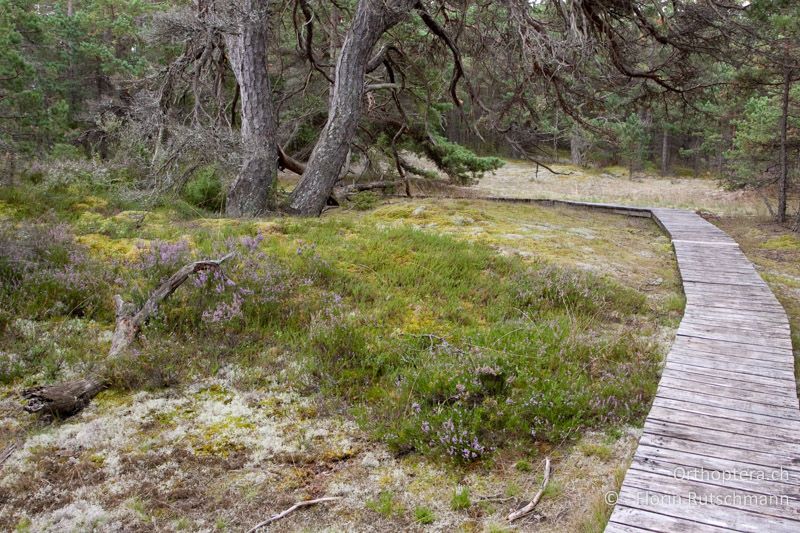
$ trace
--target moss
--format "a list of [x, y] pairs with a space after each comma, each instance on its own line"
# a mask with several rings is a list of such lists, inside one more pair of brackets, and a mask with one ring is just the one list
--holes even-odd
[[[109, 206], [109, 201], [105, 198], [88, 194], [87, 196], [82, 196], [80, 201], [73, 203], [70, 207], [71, 210], [78, 213], [86, 211], [99, 211], [107, 209]], [[81, 193], [82, 190], [73, 188], [70, 192], [77, 193]]]
[[199, 433], [190, 438], [191, 448], [197, 456], [227, 457], [233, 453], [244, 451], [245, 446], [241, 441], [242, 432], [249, 432], [256, 429], [255, 424], [241, 416], [228, 416], [222, 420], [207, 425], [201, 429]]
[[4, 201], [0, 200], [0, 219], [14, 219], [18, 212], [17, 208], [8, 203]]
[[233, 396], [232, 392], [220, 384], [215, 384], [201, 388], [196, 394], [197, 399], [211, 399], [225, 403], [229, 403]]
[[761, 244], [761, 248], [771, 250], [800, 251], [800, 238], [790, 235], [783, 235], [771, 238]]
[[140, 250], [137, 244], [144, 242], [138, 239], [114, 239], [102, 234], [94, 233], [90, 233], [76, 237], [76, 241], [86, 246], [95, 257], [104, 260], [116, 260], [125, 259], [132, 260], [137, 256]]

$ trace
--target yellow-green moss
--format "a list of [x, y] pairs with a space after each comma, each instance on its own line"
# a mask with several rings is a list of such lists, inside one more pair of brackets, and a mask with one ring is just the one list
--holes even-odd
[[205, 426], [200, 433], [190, 438], [191, 445], [195, 454], [199, 456], [227, 457], [232, 453], [241, 451], [245, 449], [244, 444], [237, 438], [237, 434], [243, 431], [251, 431], [256, 429], [256, 425], [241, 416], [229, 416], [224, 419]]
[[800, 239], [791, 235], [782, 235], [770, 239], [761, 244], [761, 248], [772, 250], [795, 250], [800, 251]]
[[90, 252], [99, 258], [105, 260], [126, 258], [131, 259], [136, 257], [140, 249], [136, 244], [144, 241], [137, 239], [114, 239], [102, 234], [94, 233], [90, 233], [85, 235], [81, 235], [76, 238], [77, 241], [89, 248]]
[[0, 200], [0, 219], [10, 219], [14, 218], [17, 213], [17, 209], [11, 205], [6, 202]]

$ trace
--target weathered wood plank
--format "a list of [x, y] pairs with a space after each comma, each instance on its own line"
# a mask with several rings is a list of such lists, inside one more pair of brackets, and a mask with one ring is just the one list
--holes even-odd
[[773, 392], [765, 392], [763, 388], [755, 387], [755, 390], [748, 390], [733, 384], [729, 381], [715, 376], [680, 373], [666, 367], [662, 375], [660, 385], [673, 388], [691, 388], [695, 390], [702, 390], [704, 394], [725, 398], [738, 399], [770, 406], [788, 408], [798, 411], [798, 399], [787, 389], [779, 393]]
[[660, 459], [687, 467], [709, 469], [732, 473], [743, 471], [761, 472], [765, 478], [774, 480], [777, 482], [800, 486], [800, 467], [774, 466], [776, 461], [781, 460], [774, 455], [709, 444], [699, 447], [697, 442], [660, 436], [645, 433], [640, 441], [636, 456]]
[[773, 416], [796, 421], [800, 421], [800, 410], [789, 407], [781, 407], [770, 404], [765, 404], [744, 399], [718, 396], [694, 389], [691, 384], [685, 382], [680, 385], [662, 380], [657, 397], [678, 400], [683, 400], [710, 406], [725, 408], [733, 410], [768, 416]]
[[619, 531], [618, 526], [637, 528], [641, 527], [650, 532], [703, 533], [728, 533], [733, 530], [683, 519], [630, 507], [619, 504], [616, 508], [609, 524], [605, 531], [610, 532]]
[[746, 434], [736, 434], [737, 428], [724, 426], [720, 429], [712, 428], [702, 425], [696, 426], [648, 418], [645, 423], [644, 430], [645, 435], [649, 435], [691, 441], [697, 443], [696, 452], [701, 453], [710, 446], [722, 446], [733, 449], [737, 449], [753, 453], [767, 454], [775, 457], [775, 464], [788, 469], [800, 470], [800, 453], [796, 444], [770, 438]]
[[[686, 298], [685, 312], [663, 370], [662, 377], [631, 467], [627, 472], [618, 501], [607, 527], [608, 532], [657, 531], [800, 531], [800, 423], [789, 322], [784, 309], [735, 241], [720, 229], [690, 211], [656, 208], [650, 210], [652, 217], [671, 238]], [[735, 470], [762, 473], [759, 478], [708, 479], [698, 471], [723, 473]], [[694, 473], [686, 477], [675, 477], [675, 469], [691, 468]]]

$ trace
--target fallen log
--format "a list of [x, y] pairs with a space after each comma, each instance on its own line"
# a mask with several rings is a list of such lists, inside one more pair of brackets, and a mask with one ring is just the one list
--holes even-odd
[[[119, 294], [114, 297], [116, 308], [116, 323], [107, 360], [114, 360], [124, 355], [143, 327], [156, 313], [160, 304], [165, 300], [193, 274], [203, 270], [216, 269], [234, 254], [230, 253], [217, 260], [201, 260], [185, 265], [157, 287], [149, 296], [143, 305], [138, 308], [133, 304], [124, 301]], [[26, 402], [24, 408], [27, 412], [38, 413], [58, 418], [66, 418], [76, 414], [86, 407], [96, 395], [108, 386], [108, 380], [100, 374], [78, 380], [30, 388], [22, 391], [21, 396]]]

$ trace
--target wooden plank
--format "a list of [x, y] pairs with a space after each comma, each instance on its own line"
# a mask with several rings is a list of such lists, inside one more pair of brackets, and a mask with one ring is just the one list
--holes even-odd
[[763, 347], [755, 345], [748, 345], [723, 339], [707, 339], [690, 336], [684, 336], [679, 333], [676, 336], [675, 346], [694, 348], [706, 351], [719, 351], [722, 353], [736, 352], [742, 354], [759, 354], [763, 353], [784, 354], [788, 357], [792, 357], [792, 351], [787, 349], [777, 348]]
[[639, 527], [630, 525], [615, 523], [608, 523], [604, 531], [607, 533], [650, 533], [654, 530], [643, 529]]
[[720, 323], [726, 325], [746, 327], [751, 329], [777, 331], [781, 333], [790, 333], [790, 326], [788, 320], [761, 316], [757, 313], [740, 312], [723, 310], [719, 312], [709, 312], [702, 309], [690, 308], [690, 310], [684, 313], [683, 321], [696, 321], [707, 324]]
[[684, 383], [679, 386], [674, 383], [666, 383], [662, 379], [657, 397], [678, 400], [684, 400], [699, 403], [713, 407], [720, 407], [740, 411], [792, 420], [800, 421], [800, 410], [789, 407], [782, 407], [738, 398], [724, 397], [707, 393], [703, 391], [693, 390], [690, 384]]
[[[800, 445], [800, 432], [795, 428], [771, 426], [763, 417], [759, 422], [753, 422], [759, 418], [754, 417], [749, 421], [736, 416], [737, 412], [724, 413], [719, 410], [701, 409], [693, 405], [670, 400], [655, 398], [649, 417], [653, 419], [674, 424], [681, 424], [698, 428], [703, 428], [742, 435], [748, 435], [771, 441], [784, 443], [793, 447]], [[729, 439], [735, 438], [729, 435]]]
[[644, 435], [690, 441], [695, 443], [695, 453], [703, 453], [703, 450], [716, 446], [757, 454], [768, 455], [774, 457], [773, 465], [779, 465], [783, 468], [800, 471], [800, 452], [796, 444], [778, 440], [745, 434], [735, 434], [735, 429], [726, 426], [720, 429], [663, 421], [651, 417], [646, 420], [644, 428]]
[[751, 375], [766, 378], [769, 380], [778, 380], [785, 381], [787, 385], [793, 384], [793, 379], [788, 373], [774, 370], [769, 368], [741, 364], [731, 361], [728, 362], [715, 359], [697, 357], [696, 355], [685, 355], [672, 350], [668, 356], [667, 365], [675, 363], [694, 366], [696, 372], [700, 367], [706, 372], [710, 374], [715, 373], [720, 370], [745, 375], [750, 379]]
[[[752, 491], [682, 479], [676, 479], [672, 476], [666, 475], [654, 475], [633, 468], [628, 472], [632, 475], [626, 477], [625, 483], [645, 490], [663, 494], [678, 495], [689, 501], [679, 503], [675, 506], [696, 506], [708, 501], [707, 508], [732, 508], [740, 511], [747, 511], [755, 515], [765, 515], [775, 518], [777, 522], [781, 522], [780, 518], [789, 517], [800, 520], [800, 501], [785, 494], [771, 493], [766, 489], [759, 491]], [[794, 527], [799, 526], [796, 521]], [[786, 524], [792, 523], [786, 520]]]
[[663, 458], [676, 463], [697, 468], [721, 468], [724, 464], [727, 471], [732, 472], [752, 467], [767, 473], [770, 478], [777, 479], [781, 482], [800, 486], [800, 466], [790, 465], [774, 466], [779, 462], [789, 460], [781, 456], [749, 450], [744, 450], [713, 444], [705, 444], [701, 446], [695, 441], [679, 439], [646, 433], [641, 437], [636, 456]]
[[715, 418], [720, 424], [724, 423], [734, 427], [746, 428], [754, 434], [761, 434], [800, 444], [800, 424], [795, 420], [718, 406], [695, 402], [685, 399], [674, 399], [658, 395], [654, 400], [651, 410], [663, 409], [675, 412], [692, 413], [708, 418]]
[[744, 369], [748, 366], [773, 371], [783, 372], [787, 374], [786, 379], [794, 380], [794, 366], [791, 360], [787, 357], [779, 355], [764, 354], [763, 356], [746, 354], [740, 356], [733, 351], [726, 353], [715, 353], [698, 350], [694, 350], [677, 346], [671, 350], [670, 354], [675, 354], [675, 356], [683, 356], [707, 360], [711, 362], [715, 361], [731, 363], [739, 365]]
[[[687, 503], [683, 505], [676, 503], [669, 493], [659, 491], [651, 484], [647, 487], [632, 483], [623, 485], [618, 502], [622, 505], [636, 508], [676, 519], [694, 521], [704, 525], [756, 533], [797, 533], [798, 522], [792, 519], [773, 517], [743, 509], [733, 512], [732, 508], [701, 503], [693, 505]], [[672, 531], [666, 528], [661, 531]], [[700, 528], [688, 530], [695, 531]]]
[[785, 391], [786, 394], [795, 393], [796, 389], [796, 385], [793, 381], [783, 380], [777, 381], [768, 376], [766, 377], [755, 375], [743, 375], [736, 371], [732, 371], [720, 369], [713, 369], [713, 372], [706, 367], [702, 367], [691, 363], [685, 363], [672, 359], [674, 360], [668, 360], [666, 368], [678, 372], [692, 373], [696, 375], [702, 375], [708, 377], [717, 377], [729, 380], [738, 386], [742, 386], [744, 380], [753, 387], [759, 388], [763, 387], [764, 390], [781, 391]]
[[676, 388], [691, 387], [695, 390], [702, 390], [706, 394], [723, 398], [739, 399], [764, 405], [788, 408], [798, 411], [798, 401], [796, 396], [787, 389], [781, 393], [765, 392], [763, 388], [757, 386], [752, 390], [747, 390], [733, 384], [729, 381], [713, 375], [706, 375], [688, 374], [684, 372], [676, 372], [668, 368], [665, 368], [660, 381], [660, 386]]
[[642, 527], [647, 531], [665, 533], [669, 532], [680, 533], [727, 533], [734, 530], [665, 515], [623, 505], [619, 505], [614, 509], [608, 525], [605, 532], [620, 530], [608, 528], [622, 526], [629, 527]]
[[781, 348], [791, 352], [792, 348], [791, 340], [788, 336], [778, 335], [761, 335], [742, 332], [737, 333], [735, 329], [722, 326], [711, 327], [698, 325], [686, 322], [681, 322], [678, 329], [678, 335], [731, 342], [747, 346], [760, 346], [770, 348]]
[[663, 476], [675, 480], [708, 485], [712, 491], [714, 486], [777, 497], [792, 509], [782, 509], [780, 515], [789, 512], [800, 512], [800, 485], [781, 482], [780, 479], [785, 478], [785, 473], [779, 469], [766, 470], [753, 465], [749, 467], [731, 462], [709, 458], [698, 466], [685, 465], [689, 461], [684, 456], [678, 455], [669, 458], [659, 457], [646, 457], [642, 454], [637, 454], [630, 467], [643, 473], [651, 473], [657, 476]]

